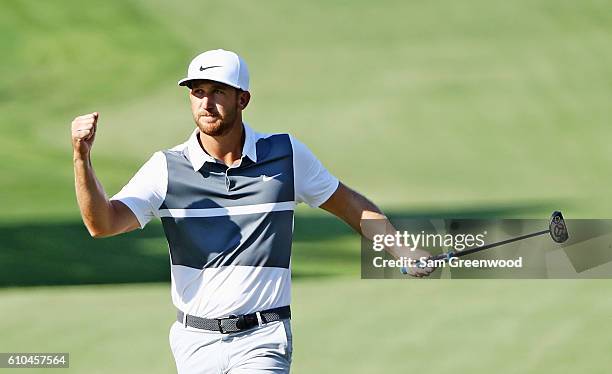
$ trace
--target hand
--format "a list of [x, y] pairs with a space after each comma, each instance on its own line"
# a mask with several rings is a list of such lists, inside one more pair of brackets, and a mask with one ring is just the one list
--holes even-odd
[[427, 251], [420, 249], [416, 249], [413, 251], [408, 248], [403, 248], [395, 251], [400, 254], [399, 255], [403, 257], [412, 259], [416, 262], [415, 266], [407, 267], [408, 274], [414, 277], [421, 277], [428, 276], [436, 269], [431, 267], [418, 267], [419, 261], [422, 257], [428, 258], [432, 255]]
[[76, 117], [72, 122], [71, 128], [73, 149], [75, 153], [82, 157], [87, 157], [91, 151], [95, 137], [99, 112], [94, 112], [92, 113]]

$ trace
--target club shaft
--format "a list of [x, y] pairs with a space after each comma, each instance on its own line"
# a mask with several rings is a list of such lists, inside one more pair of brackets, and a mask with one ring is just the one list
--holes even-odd
[[454, 252], [451, 257], [460, 257], [481, 251], [503, 245], [517, 241], [523, 240], [529, 238], [542, 235], [549, 233], [549, 230], [545, 230], [538, 232], [529, 234], [514, 238], [490, 244], [475, 248]]

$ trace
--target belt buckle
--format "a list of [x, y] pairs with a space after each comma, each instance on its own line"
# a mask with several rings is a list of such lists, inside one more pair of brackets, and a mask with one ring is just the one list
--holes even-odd
[[218, 326], [219, 330], [219, 332], [223, 334], [228, 333], [228, 331], [224, 330], [222, 323], [223, 318], [218, 318], [217, 321]]
[[230, 315], [226, 318], [223, 318], [217, 319], [218, 323], [219, 330], [222, 334], [229, 333], [232, 331], [225, 330], [223, 327], [223, 323], [222, 325], [223, 320], [237, 319], [236, 324], [237, 331], [236, 332], [244, 330], [246, 326], [245, 325], [244, 315], [236, 316], [238, 315]]

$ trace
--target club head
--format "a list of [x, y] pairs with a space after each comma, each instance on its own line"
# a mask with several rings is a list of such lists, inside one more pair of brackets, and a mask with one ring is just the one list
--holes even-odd
[[563, 217], [561, 211], [554, 211], [551, 216], [549, 227], [549, 232], [554, 242], [561, 243], [567, 241], [569, 237], [567, 228]]

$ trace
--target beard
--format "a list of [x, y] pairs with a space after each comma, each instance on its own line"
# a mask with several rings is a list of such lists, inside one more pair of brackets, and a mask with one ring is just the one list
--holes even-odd
[[223, 115], [216, 113], [210, 113], [211, 117], [198, 113], [194, 114], [194, 121], [201, 132], [209, 136], [217, 137], [218, 136], [222, 136], [228, 133], [232, 129], [235, 124], [237, 116], [237, 110], [232, 110]]

